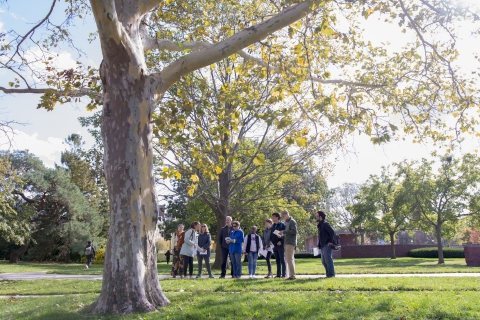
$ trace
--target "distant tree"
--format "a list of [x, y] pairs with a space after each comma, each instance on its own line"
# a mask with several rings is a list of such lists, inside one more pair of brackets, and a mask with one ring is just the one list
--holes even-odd
[[328, 211], [332, 214], [338, 227], [345, 228], [355, 235], [355, 244], [358, 244], [358, 236], [360, 236], [361, 242], [359, 243], [364, 244], [365, 240], [365, 234], [366, 230], [365, 225], [366, 219], [359, 213], [353, 210], [353, 206], [358, 202], [356, 195], [360, 193], [361, 185], [353, 183], [346, 183], [331, 190], [328, 196], [327, 205]]
[[480, 160], [476, 155], [466, 154], [461, 158], [455, 158], [451, 156], [445, 156], [440, 158], [438, 171], [434, 169], [434, 162], [430, 162], [424, 159], [420, 162], [405, 162], [398, 164], [399, 172], [403, 179], [403, 187], [411, 201], [412, 220], [416, 221], [417, 225], [422, 226], [435, 232], [439, 255], [438, 263], [444, 263], [442, 237], [449, 233], [454, 234], [456, 230], [456, 225], [460, 219], [479, 215], [480, 195], [479, 191], [480, 181]]
[[22, 234], [22, 241], [18, 241], [21, 246], [18, 250], [13, 250], [11, 254], [10, 263], [17, 263], [20, 256], [27, 250], [30, 240], [40, 246], [47, 244], [49, 246], [44, 246], [36, 253], [45, 258], [54, 255], [68, 262], [72, 253], [82, 254], [85, 243], [89, 239], [96, 238], [101, 228], [101, 221], [95, 207], [91, 207], [87, 199], [72, 181], [64, 169], [58, 167], [54, 169], [46, 168], [40, 160], [26, 151], [17, 151], [12, 153], [2, 151], [0, 158], [9, 159], [20, 180], [16, 181], [12, 192], [16, 198], [14, 210], [18, 213], [18, 221], [13, 222], [25, 225], [30, 223], [29, 231]]
[[83, 149], [84, 143], [80, 135], [76, 134], [72, 134], [65, 139], [65, 143], [68, 149], [61, 153], [61, 163], [70, 176], [72, 183], [78, 186], [80, 190], [88, 200], [91, 207], [96, 209], [102, 220], [100, 237], [106, 239], [108, 234], [109, 218], [109, 203], [106, 182], [102, 172], [97, 172], [102, 168], [97, 165], [102, 163], [97, 160], [97, 150], [94, 148], [87, 150]]
[[371, 175], [366, 184], [361, 187], [360, 193], [356, 195], [357, 203], [352, 206], [353, 212], [365, 217], [367, 221], [371, 226], [370, 228], [380, 232], [380, 235], [385, 235], [389, 237], [391, 248], [391, 259], [396, 259], [395, 244], [395, 236], [397, 232], [406, 227], [409, 215], [408, 196], [404, 196], [402, 192], [402, 186], [397, 177], [389, 172], [389, 168], [383, 167], [380, 175]]

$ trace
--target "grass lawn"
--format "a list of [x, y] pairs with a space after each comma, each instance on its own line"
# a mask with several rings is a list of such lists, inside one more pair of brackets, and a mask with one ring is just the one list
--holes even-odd
[[422, 278], [308, 279], [289, 281], [271, 279], [213, 280], [165, 280], [160, 283], [172, 304], [154, 313], [123, 317], [111, 316], [90, 316], [80, 313], [81, 309], [95, 300], [101, 287], [101, 281], [60, 280], [36, 281], [0, 281], [0, 295], [65, 294], [61, 297], [49, 297], [0, 300], [0, 319], [158, 319], [353, 319], [480, 319], [480, 309], [477, 304], [480, 299], [480, 285], [476, 278]]
[[[464, 259], [446, 259], [445, 265], [437, 265], [437, 259], [410, 258], [400, 258], [393, 260], [385, 258], [369, 259], [335, 259], [336, 271], [339, 274], [362, 274], [385, 273], [389, 274], [400, 273], [455, 273], [480, 272], [480, 268], [471, 267], [467, 267]], [[6, 261], [0, 261], [0, 273], [17, 272], [41, 272], [67, 274], [101, 274], [103, 270], [103, 265], [92, 265], [91, 269], [87, 270], [83, 264], [40, 263], [26, 262], [21, 262], [17, 265], [11, 265]], [[296, 274], [324, 274], [324, 269], [319, 259], [296, 259]], [[170, 274], [171, 265], [164, 263], [158, 263], [158, 270], [159, 274]], [[267, 269], [265, 260], [259, 260], [258, 263], [257, 273], [262, 275], [267, 273]], [[243, 263], [243, 273], [248, 275], [248, 270], [247, 263]], [[194, 275], [198, 271], [195, 263], [194, 270]], [[218, 275], [219, 271], [214, 269], [214, 274]], [[273, 269], [276, 270], [275, 263], [273, 260]]]

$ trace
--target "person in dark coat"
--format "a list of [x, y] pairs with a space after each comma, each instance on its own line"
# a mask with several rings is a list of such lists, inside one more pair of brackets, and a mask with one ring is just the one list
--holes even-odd
[[210, 233], [206, 224], [202, 224], [198, 238], [197, 258], [198, 262], [198, 273], [197, 278], [201, 278], [202, 272], [202, 262], [205, 261], [206, 268], [210, 278], [214, 278], [211, 271], [210, 261], [211, 251], [211, 246], [212, 242]]
[[335, 272], [333, 259], [332, 255], [332, 251], [333, 239], [335, 232], [329, 223], [325, 220], [326, 214], [322, 211], [318, 211], [316, 214], [316, 218], [318, 222], [317, 229], [318, 227], [318, 247], [321, 251], [321, 257], [322, 263], [325, 268], [327, 278], [335, 277]]
[[168, 265], [170, 261], [170, 257], [171, 255], [170, 250], [167, 250], [165, 253], [166, 258], [166, 262]]
[[93, 245], [91, 240], [87, 241], [87, 245], [84, 250], [87, 261], [86, 268], [89, 270], [93, 260], [95, 259], [96, 253], [95, 247]]
[[[225, 239], [229, 237], [232, 230], [233, 230], [232, 225], [232, 219], [229, 215], [226, 218], [226, 223], [224, 227], [220, 230], [220, 234], [218, 238], [218, 240], [221, 244], [221, 253], [222, 259], [221, 270], [221, 274], [220, 278], [225, 278], [226, 274], [227, 265], [229, 256], [229, 245], [226, 241]], [[233, 268], [231, 265], [231, 273], [233, 279]]]
[[280, 235], [275, 234], [275, 231], [284, 231], [285, 227], [284, 223], [280, 221], [280, 214], [276, 212], [272, 214], [273, 225], [272, 228], [272, 234], [270, 240], [273, 245], [273, 250], [275, 257], [277, 269], [277, 273], [275, 278], [285, 278], [286, 274], [286, 265], [284, 247], [284, 238]]

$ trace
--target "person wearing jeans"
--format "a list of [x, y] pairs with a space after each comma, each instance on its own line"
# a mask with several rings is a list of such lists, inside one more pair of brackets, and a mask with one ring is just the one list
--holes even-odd
[[242, 263], [241, 265], [242, 249], [244, 240], [244, 236], [243, 232], [240, 228], [240, 223], [237, 221], [233, 221], [232, 226], [233, 230], [231, 231], [230, 235], [226, 240], [229, 245], [229, 253], [231, 258], [233, 271], [233, 279], [237, 279], [241, 278], [242, 272]]
[[257, 264], [258, 254], [261, 248], [260, 246], [262, 243], [259, 236], [256, 233], [258, 229], [256, 226], [251, 227], [251, 232], [246, 238], [245, 243], [245, 248], [244, 250], [247, 255], [248, 261], [248, 269], [250, 278], [255, 278]]
[[295, 268], [295, 262], [294, 253], [296, 248], [297, 242], [297, 224], [295, 220], [290, 216], [288, 210], [283, 210], [282, 213], [282, 218], [284, 219], [285, 229], [281, 234], [284, 236], [285, 250], [285, 258], [287, 266], [288, 280], [292, 280], [296, 279]]
[[[229, 245], [226, 241], [226, 237], [227, 239], [229, 237], [232, 230], [232, 219], [229, 215], [228, 217], [227, 215], [225, 225], [220, 231], [219, 241], [220, 241], [222, 261], [221, 268], [221, 274], [220, 278], [225, 278], [228, 260], [229, 254]], [[231, 267], [231, 273], [233, 279], [233, 267]]]
[[284, 238], [280, 236], [276, 234], [275, 235], [275, 231], [281, 232], [281, 231], [285, 230], [285, 226], [280, 220], [280, 214], [276, 212], [272, 214], [272, 219], [273, 223], [272, 230], [271, 241], [273, 245], [273, 252], [275, 256], [277, 271], [275, 278], [285, 278], [286, 272], [286, 268], [284, 246]]
[[326, 278], [335, 277], [335, 272], [333, 259], [332, 254], [333, 236], [334, 238], [335, 233], [333, 229], [327, 221], [325, 221], [326, 214], [322, 211], [318, 211], [316, 214], [316, 218], [318, 222], [317, 229], [318, 227], [318, 246], [321, 250], [321, 257], [322, 263], [326, 271]]

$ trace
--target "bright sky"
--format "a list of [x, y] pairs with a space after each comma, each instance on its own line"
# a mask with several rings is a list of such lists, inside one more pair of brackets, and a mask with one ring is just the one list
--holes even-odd
[[[64, 148], [63, 141], [70, 133], [80, 133], [89, 144], [94, 141], [79, 123], [76, 118], [92, 114], [84, 109], [83, 104], [74, 105], [57, 105], [54, 111], [48, 112], [43, 109], [36, 109], [39, 97], [34, 95], [5, 95], [0, 97], [1, 119], [17, 120], [26, 123], [22, 126], [15, 125], [16, 134], [14, 138], [14, 149], [28, 149], [42, 159], [47, 165], [52, 166], [60, 161], [60, 153]], [[429, 153], [434, 150], [434, 146], [424, 145], [415, 145], [409, 142], [398, 142], [394, 141], [381, 146], [374, 146], [370, 143], [369, 138], [364, 135], [351, 137], [349, 144], [352, 152], [347, 156], [342, 154], [332, 155], [332, 160], [336, 166], [332, 176], [328, 180], [329, 187], [335, 187], [345, 182], [364, 182], [370, 174], [380, 174], [380, 167], [386, 165], [406, 159], [419, 159], [423, 157], [429, 157]], [[14, 27], [23, 31], [28, 30], [47, 10], [52, 1], [40, 0], [8, 1], [9, 8], [0, 7], [0, 33]], [[58, 66], [66, 68], [75, 67], [76, 59], [93, 66], [99, 66], [101, 59], [100, 43], [94, 42], [90, 44], [87, 40], [89, 33], [95, 31], [95, 26], [93, 20], [88, 20], [84, 24], [72, 29], [77, 44], [87, 55], [80, 57], [73, 51], [59, 51]], [[390, 42], [393, 50], [401, 46], [404, 41], [408, 40], [408, 36], [401, 33], [396, 25], [386, 26], [382, 23], [380, 28], [376, 18], [372, 16], [364, 25], [365, 29], [364, 36], [375, 44]], [[462, 41], [458, 42], [461, 52], [468, 52], [461, 59], [467, 71], [472, 58], [473, 47], [479, 40], [470, 38], [469, 41]], [[465, 142], [462, 146], [462, 151], [467, 152], [476, 149], [480, 149], [479, 141], [474, 139]], [[8, 81], [13, 80], [4, 72], [0, 71], [0, 85], [6, 86]], [[476, 3], [480, 0], [459, 0], [459, 1]], [[61, 15], [64, 10], [56, 10]], [[5, 141], [0, 138], [0, 143]], [[5, 148], [4, 144], [0, 148]]]

